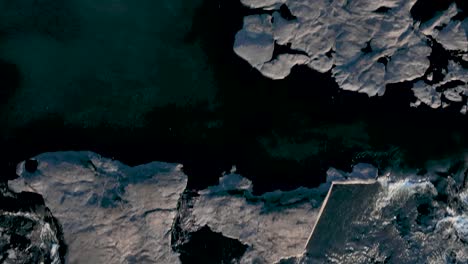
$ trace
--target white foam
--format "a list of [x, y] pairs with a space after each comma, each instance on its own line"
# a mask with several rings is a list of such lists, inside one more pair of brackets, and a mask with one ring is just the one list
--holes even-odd
[[30, 234], [26, 235], [30, 240], [31, 245], [29, 247], [18, 252], [13, 249], [8, 250], [8, 257], [17, 261], [12, 262], [14, 263], [18, 262], [17, 258], [22, 258], [17, 254], [34, 254], [38, 252], [32, 253], [30, 249], [34, 246], [38, 246], [44, 253], [48, 251], [50, 253], [51, 263], [54, 264], [60, 264], [61, 262], [60, 255], [58, 254], [59, 244], [58, 237], [56, 233], [41, 215], [30, 212], [24, 212], [20, 211], [16, 212], [12, 212], [0, 211], [0, 215], [4, 215], [12, 217], [23, 217], [35, 222], [34, 230], [32, 230]]

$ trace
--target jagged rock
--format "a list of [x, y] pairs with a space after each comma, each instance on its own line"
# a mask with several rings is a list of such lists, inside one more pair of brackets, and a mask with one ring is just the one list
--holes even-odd
[[19, 164], [17, 174], [22, 177], [9, 183], [10, 187], [15, 191], [26, 190], [36, 192], [43, 196], [46, 204], [62, 225], [69, 250], [67, 257], [68, 263], [179, 263], [178, 254], [172, 251], [170, 244], [171, 227], [176, 216], [177, 203], [187, 183], [187, 178], [179, 165], [155, 162], [130, 168], [119, 162], [104, 158], [90, 152], [59, 152], [42, 154], [34, 158], [38, 161], [37, 172], [31, 173], [25, 170], [25, 162]]
[[[26, 172], [24, 162], [17, 167], [20, 178], [10, 182], [11, 189], [39, 192], [63, 226], [65, 242], [69, 244], [68, 262], [85, 263], [100, 261], [111, 263], [139, 262], [144, 263], [323, 263], [331, 262], [346, 263], [420, 263], [427, 262], [444, 263], [448, 261], [463, 263], [468, 261], [467, 241], [468, 237], [468, 187], [466, 183], [468, 164], [466, 157], [429, 163], [424, 169], [416, 172], [398, 168], [381, 172], [369, 164], [356, 164], [349, 173], [332, 168], [327, 171], [327, 181], [316, 188], [300, 188], [290, 191], [277, 191], [254, 195], [252, 182], [233, 171], [220, 178], [219, 184], [200, 191], [185, 190], [187, 178], [180, 170], [180, 166], [157, 162], [130, 168], [118, 162], [103, 158], [91, 152], [61, 152], [43, 154], [33, 158], [39, 162], [34, 173]], [[24, 220], [19, 233], [11, 226], [8, 231], [21, 235], [35, 226]], [[87, 251], [86, 256], [81, 255], [83, 249]]]
[[238, 174], [234, 170], [230, 173], [221, 177], [218, 185], [210, 187], [197, 193], [187, 193], [183, 203], [179, 207], [179, 214], [177, 225], [173, 230], [177, 230], [176, 237], [173, 236], [173, 246], [180, 247], [181, 244], [187, 243], [189, 234], [207, 226], [212, 230], [228, 237], [237, 239], [242, 243], [248, 246], [246, 252], [238, 262], [243, 263], [273, 263], [285, 257], [297, 255], [302, 253], [305, 245], [319, 212], [319, 208], [329, 188], [332, 181], [354, 181], [376, 177], [376, 169], [368, 164], [357, 164], [354, 168], [352, 173], [347, 173], [331, 168], [327, 173], [327, 182], [316, 188], [311, 189], [302, 187], [291, 191], [280, 191], [268, 192], [261, 195], [254, 195], [252, 182]]
[[[236, 35], [233, 49], [236, 54], [248, 62], [265, 76], [272, 79], [284, 79], [295, 65], [307, 65], [316, 71], [324, 73], [330, 71], [341, 89], [365, 93], [370, 96], [383, 95], [387, 85], [406, 82], [416, 82], [413, 90], [417, 100], [412, 106], [417, 106], [423, 103], [433, 108], [442, 107], [441, 96], [446, 95], [445, 107], [453, 103], [463, 102], [460, 111], [465, 114], [468, 89], [466, 77], [468, 74], [466, 66], [462, 67], [460, 63], [465, 60], [468, 49], [468, 40], [466, 34], [468, 27], [468, 19], [456, 20], [460, 3], [447, 0], [439, 12], [427, 13], [430, 17], [421, 18], [414, 14], [419, 14], [424, 1], [410, 0], [383, 1], [361, 0], [351, 1], [305, 0], [287, 0], [274, 2], [273, 1], [243, 1], [243, 4], [251, 8], [273, 10], [272, 14], [250, 15], [245, 17], [243, 27]], [[431, 54], [435, 49], [434, 42], [438, 42], [447, 54], [445, 60], [451, 64], [446, 70], [447, 74], [442, 82], [433, 82]], [[293, 50], [302, 51], [300, 55], [285, 52], [274, 57], [275, 43], [283, 45], [287, 43]], [[461, 81], [455, 88], [445, 92], [439, 89], [448, 79]], [[295, 19], [284, 19], [281, 15], [281, 7], [286, 7]], [[429, 81], [423, 81], [425, 75]]]
[[64, 263], [67, 248], [65, 244], [61, 227], [57, 220], [54, 218], [48, 208], [44, 206], [44, 200], [37, 194], [24, 192], [20, 193], [14, 193], [1, 183], [0, 190], [0, 262], [5, 264], [24, 263], [48, 263], [57, 264]]

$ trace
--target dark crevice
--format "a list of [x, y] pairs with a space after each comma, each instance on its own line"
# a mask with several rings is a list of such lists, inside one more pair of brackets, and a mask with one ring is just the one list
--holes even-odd
[[390, 7], [382, 6], [380, 7], [374, 11], [374, 12], [382, 14], [384, 14], [388, 13], [391, 9]]
[[198, 193], [195, 192], [188, 189], [185, 189], [181, 195], [178, 201], [177, 206], [176, 215], [172, 224], [171, 231], [171, 247], [174, 252], [177, 252], [178, 248], [182, 245], [188, 243], [188, 231], [184, 229], [183, 224], [184, 218], [189, 216], [193, 207], [193, 197], [197, 197]]
[[293, 15], [289, 9], [286, 5], [287, 4], [282, 4], [280, 7], [279, 12], [281, 16], [282, 17], [287, 20], [289, 21], [297, 19], [297, 17]]
[[432, 74], [432, 80], [428, 81], [430, 85], [441, 82], [445, 77], [445, 72], [447, 72], [448, 62], [451, 57], [449, 52], [439, 43], [432, 37], [428, 37], [428, 43], [432, 49], [431, 53], [429, 57], [430, 65], [425, 74], [426, 79], [429, 74]]
[[436, 26], [435, 29], [439, 31], [443, 30], [443, 28], [444, 28], [448, 25], [444, 23], [443, 24]]
[[366, 47], [362, 48], [361, 51], [365, 54], [371, 53], [373, 50], [371, 46], [371, 41], [373, 40], [370, 40], [366, 42]]
[[328, 58], [332, 58], [334, 53], [336, 52], [332, 49], [331, 49], [326, 53], [325, 54]]
[[274, 49], [274, 50], [271, 61], [272, 61], [279, 58], [277, 57], [282, 54], [294, 54], [308, 56], [308, 55], [305, 51], [293, 49], [291, 47], [291, 43], [287, 43], [286, 45], [282, 45], [278, 44], [275, 40]]
[[458, 80], [454, 80], [443, 84], [443, 85], [438, 86], [436, 89], [437, 92], [443, 92], [450, 89], [460, 86], [465, 84], [465, 82]]
[[431, 19], [436, 16], [438, 12], [442, 12], [446, 10], [447, 10], [450, 5], [450, 4], [454, 2], [453, 0], [429, 0], [431, 1], [423, 0], [418, 0], [411, 9], [411, 14], [414, 20], [416, 20], [422, 22], [422, 23], [427, 21]]
[[377, 62], [383, 64], [386, 68], [388, 63], [390, 59], [390, 58], [386, 56], [382, 57], [380, 57], [377, 61]]
[[196, 264], [200, 263], [215, 264], [227, 264], [234, 263], [240, 259], [248, 248], [248, 246], [243, 244], [237, 240], [223, 236], [221, 233], [213, 232], [207, 225], [195, 232], [188, 234], [187, 242], [179, 245], [174, 250], [180, 254], [180, 259], [183, 264]]

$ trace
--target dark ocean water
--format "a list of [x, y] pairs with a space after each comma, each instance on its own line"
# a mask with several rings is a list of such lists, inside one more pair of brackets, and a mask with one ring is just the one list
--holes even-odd
[[[155, 23], [142, 30], [153, 32], [156, 36], [141, 39], [139, 32], [121, 39], [119, 34], [126, 23], [100, 28], [107, 20], [100, 21], [99, 10], [95, 18], [96, 30], [82, 34], [86, 27], [66, 3], [44, 1], [31, 21], [27, 11], [21, 16], [8, 16], [5, 10], [16, 10], [33, 2], [23, 1], [15, 2], [0, 0], [0, 146], [0, 178], [4, 181], [16, 177], [16, 166], [19, 162], [44, 152], [68, 150], [89, 150], [131, 165], [157, 161], [182, 163], [189, 178], [188, 188], [196, 190], [216, 184], [221, 174], [236, 165], [238, 173], [252, 180], [255, 194], [278, 189], [289, 190], [300, 186], [313, 187], [324, 181], [327, 169], [333, 167], [347, 171], [357, 162], [371, 162], [381, 169], [392, 166], [421, 168], [427, 160], [451, 157], [468, 150], [468, 115], [462, 116], [456, 103], [445, 109], [434, 110], [427, 107], [411, 108], [409, 103], [415, 101], [410, 89], [412, 84], [408, 82], [388, 86], [385, 96], [370, 98], [366, 95], [340, 90], [329, 73], [321, 74], [304, 67], [295, 67], [286, 79], [277, 81], [267, 79], [233, 53], [232, 47], [236, 32], [241, 29], [243, 16], [265, 11], [245, 9], [235, 0], [165, 1], [145, 8], [154, 14], [147, 21], [137, 12], [128, 14], [127, 22]], [[238, 258], [246, 251], [246, 245], [205, 228], [191, 235], [192, 241], [175, 249], [180, 253], [183, 263], [202, 261], [211, 263]], [[40, 194], [23, 193], [13, 200], [0, 195], [1, 209], [7, 211], [32, 210], [45, 204]], [[121, 41], [122, 47], [135, 45], [136, 54], [125, 59], [117, 44], [108, 48], [116, 48], [116, 64], [112, 58], [100, 58], [107, 50], [101, 49], [98, 34]], [[426, 1], [420, 0], [412, 12], [416, 20], [427, 20], [438, 10], [446, 9], [448, 1]], [[439, 78], [450, 54], [434, 42], [430, 70], [435, 72], [434, 79]], [[35, 50], [23, 56], [12, 43], [18, 38], [32, 38], [38, 34], [49, 42], [25, 41], [25, 51]], [[149, 77], [151, 84], [157, 83], [158, 94], [145, 89], [146, 75], [154, 73], [148, 70], [153, 64], [157, 73]], [[102, 81], [90, 73], [94, 68], [111, 71]], [[67, 41], [76, 41], [87, 48], [65, 49]], [[31, 80], [41, 83], [40, 89], [29, 89]], [[75, 83], [75, 71], [85, 75]], [[80, 65], [67, 73], [68, 65]], [[26, 165], [35, 171], [34, 161]], [[456, 1], [461, 6], [466, 7], [466, 1]], [[466, 17], [466, 12], [460, 12], [459, 19]], [[64, 244], [60, 256], [66, 254]], [[132, 70], [118, 68], [126, 65]], [[55, 111], [42, 111], [51, 107]], [[121, 6], [111, 12], [119, 12]], [[86, 52], [95, 48], [98, 52]], [[210, 254], [213, 250], [221, 254]]]
[[[15, 167], [18, 162], [43, 152], [63, 150], [90, 150], [134, 166], [155, 160], [182, 163], [189, 178], [189, 188], [200, 189], [216, 183], [221, 174], [235, 165], [238, 172], [252, 180], [258, 193], [278, 189], [288, 190], [301, 186], [315, 186], [324, 180], [325, 172], [330, 166], [349, 171], [353, 163], [361, 161], [374, 163], [381, 168], [395, 164], [419, 168], [426, 160], [446, 157], [468, 149], [468, 117], [460, 114], [456, 105], [442, 110], [434, 110], [427, 107], [411, 108], [409, 103], [415, 100], [410, 90], [411, 83], [391, 85], [383, 97], [370, 98], [366, 95], [340, 90], [330, 74], [321, 74], [304, 67], [295, 67], [290, 76], [283, 80], [275, 81], [267, 79], [234, 54], [232, 47], [235, 34], [242, 26], [243, 16], [257, 12], [242, 7], [238, 1], [216, 0], [205, 0], [198, 6], [190, 22], [183, 22], [189, 26], [188, 30], [176, 38], [181, 47], [199, 47], [204, 55], [199, 57], [200, 65], [210, 71], [212, 79], [199, 81], [209, 75], [188, 75], [186, 70], [171, 72], [161, 85], [176, 95], [179, 88], [182, 94], [190, 83], [210, 83], [214, 88], [206, 100], [192, 100], [189, 96], [185, 103], [154, 104], [149, 111], [140, 113], [143, 125], [133, 126], [130, 121], [115, 125], [113, 119], [124, 119], [121, 109], [122, 103], [110, 106], [107, 118], [96, 124], [85, 126], [87, 116], [72, 122], [60, 112], [35, 115], [35, 109], [23, 105], [22, 111], [28, 116], [28, 121], [9, 119], [0, 128], [0, 169], [4, 179], [15, 178]], [[15, 102], [15, 93], [23, 88], [26, 76], [14, 62], [5, 59], [0, 62], [2, 82], [2, 112], [8, 114]], [[96, 84], [84, 82], [75, 92], [85, 106], [91, 108], [100, 101], [93, 101], [95, 96], [108, 96], [95, 88]], [[434, 49], [433, 67], [444, 64], [445, 58]], [[121, 85], [131, 94], [132, 86], [130, 82]], [[0, 42], [8, 40], [12, 35], [3, 33]], [[156, 47], [158, 53], [172, 52]], [[172, 70], [183, 66], [167, 66]], [[52, 73], [61, 78], [61, 71]], [[41, 104], [39, 95], [34, 104]], [[99, 114], [91, 111], [87, 117]], [[45, 89], [43, 93], [57, 93]]]

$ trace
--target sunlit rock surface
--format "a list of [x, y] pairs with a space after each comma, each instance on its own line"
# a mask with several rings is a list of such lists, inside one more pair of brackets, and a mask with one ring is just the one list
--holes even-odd
[[[464, 101], [460, 111], [465, 114], [468, 89], [466, 77], [468, 74], [466, 56], [468, 52], [468, 42], [467, 38], [468, 20], [455, 20], [459, 7], [454, 3], [445, 11], [436, 13], [433, 18], [427, 21], [418, 21], [413, 18], [411, 12], [418, 0], [399, 0], [377, 1], [365, 0], [347, 1], [309, 0], [259, 1], [243, 0], [243, 4], [251, 8], [273, 10], [273, 14], [250, 15], [244, 18], [243, 28], [235, 35], [234, 52], [245, 60], [267, 77], [273, 79], [282, 79], [289, 75], [292, 67], [296, 65], [306, 65], [319, 72], [331, 72], [341, 89], [365, 93], [371, 96], [384, 94], [386, 85], [411, 81], [415, 83], [413, 90], [417, 100], [413, 105], [417, 106], [423, 103], [433, 108], [437, 108]], [[443, 80], [433, 80], [430, 56], [434, 53], [434, 42], [438, 42], [449, 55], [446, 59], [450, 65], [445, 70]], [[289, 45], [292, 50], [301, 51], [300, 55], [285, 53], [273, 57], [274, 44]], [[294, 19], [286, 19], [281, 16], [280, 8], [288, 8]], [[460, 81], [453, 87], [441, 88], [446, 82], [455, 80]]]
[[[277, 191], [256, 195], [252, 191], [254, 183], [233, 171], [221, 177], [218, 184], [199, 191], [186, 190], [187, 177], [182, 173], [179, 165], [155, 162], [132, 168], [90, 152], [58, 152], [42, 154], [18, 165], [18, 173], [21, 177], [9, 183], [11, 190], [36, 192], [42, 195], [46, 204], [63, 228], [65, 241], [68, 245], [67, 261], [71, 263], [195, 263], [199, 260], [229, 263], [462, 263], [468, 262], [468, 156], [430, 162], [421, 171], [408, 171], [397, 167], [383, 172], [369, 164], [361, 163], [354, 166], [351, 172], [345, 172], [332, 168], [328, 169], [326, 182], [315, 188], [300, 188], [290, 191]], [[38, 236], [29, 243], [46, 243], [45, 251], [50, 255], [57, 251], [58, 239]], [[2, 230], [2, 237], [14, 231], [14, 226]]]
[[297, 255], [302, 253], [306, 244], [319, 213], [320, 206], [327, 193], [332, 181], [343, 182], [375, 178], [377, 173], [375, 168], [367, 164], [358, 164], [354, 168], [352, 173], [347, 173], [331, 168], [327, 173], [327, 182], [316, 188], [309, 189], [303, 187], [290, 191], [279, 191], [269, 192], [259, 196], [252, 194], [252, 182], [234, 172], [223, 176], [220, 180], [219, 185], [210, 187], [205, 190], [199, 191], [189, 204], [180, 209], [181, 218], [179, 222], [180, 229], [194, 231], [206, 226], [228, 237], [236, 238], [249, 247], [241, 259], [239, 263], [274, 263], [283, 258]]
[[[331, 168], [328, 173], [328, 181], [315, 189], [300, 188], [289, 192], [277, 191], [257, 196], [252, 194], [252, 182], [233, 172], [220, 178], [220, 184], [200, 191], [193, 198], [182, 194], [186, 186], [187, 177], [180, 171], [180, 166], [156, 162], [132, 168], [90, 152], [57, 152], [42, 154], [18, 165], [17, 172], [20, 178], [9, 183], [11, 189], [18, 191], [25, 190], [41, 194], [54, 215], [62, 225], [69, 250], [67, 258], [70, 263], [104, 262], [109, 263], [180, 263], [178, 249], [187, 252], [198, 246], [190, 242], [200, 233], [208, 234], [218, 241], [208, 245], [224, 244], [230, 247], [239, 244], [239, 255], [219, 254], [227, 258], [237, 258], [242, 264], [257, 261], [264, 263], [272, 263], [284, 258], [302, 253], [316, 219], [318, 211], [332, 181], [346, 181], [350, 179], [375, 177], [376, 169], [366, 164], [358, 164], [350, 175]], [[220, 249], [228, 253], [235, 248]], [[84, 249], [88, 254], [82, 255]]]
[[178, 255], [170, 249], [170, 232], [176, 213], [178, 200], [186, 186], [187, 178], [181, 171], [179, 165], [155, 162], [135, 167], [129, 167], [117, 161], [111, 160], [90, 152], [59, 152], [42, 154], [34, 158], [38, 161], [37, 171], [31, 173], [24, 169], [24, 162], [18, 165], [19, 179], [10, 183], [10, 188], [16, 191], [25, 190], [41, 194], [54, 215], [62, 224], [69, 251], [67, 258], [69, 263], [179, 263]]
[[251, 192], [252, 185], [250, 181], [236, 174], [229, 174], [220, 179], [220, 185], [199, 192], [199, 197], [194, 198], [193, 206], [189, 216], [182, 220], [182, 224], [185, 230], [196, 230], [206, 225], [215, 231], [220, 232], [226, 236], [238, 239], [249, 247], [239, 263], [254, 263], [258, 261], [262, 263], [272, 263], [285, 256], [296, 255], [301, 252], [311, 230], [312, 225], [317, 214], [321, 199], [320, 192], [303, 188], [288, 192], [279, 192], [267, 193], [261, 196], [254, 196]]

